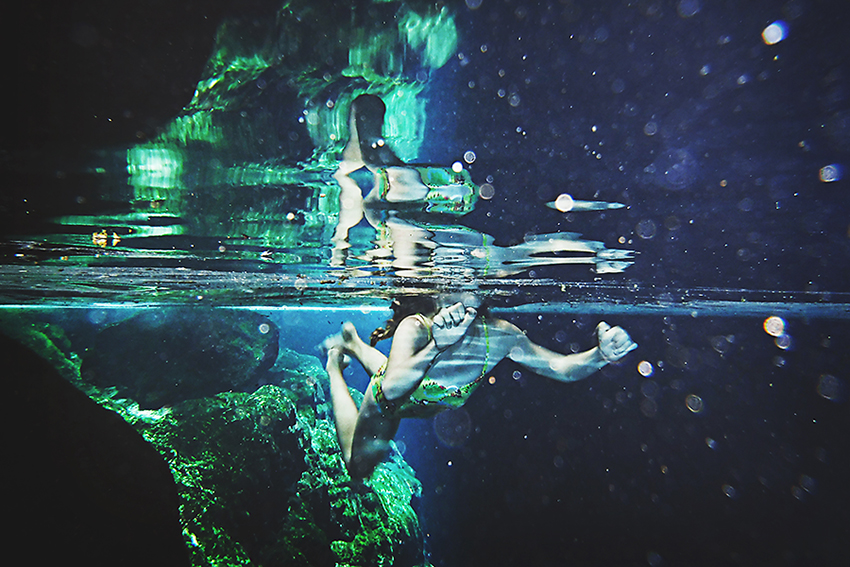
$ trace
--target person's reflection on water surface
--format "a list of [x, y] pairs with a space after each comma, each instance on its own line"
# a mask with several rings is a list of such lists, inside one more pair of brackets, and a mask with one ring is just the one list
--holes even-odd
[[[396, 275], [416, 277], [466, 275], [486, 277], [503, 277], [516, 274], [535, 266], [573, 264], [590, 264], [595, 273], [619, 273], [631, 265], [634, 252], [627, 250], [607, 249], [602, 242], [583, 240], [579, 234], [567, 232], [527, 236], [523, 243], [511, 246], [496, 246], [492, 236], [465, 227], [444, 224], [450, 216], [461, 216], [472, 211], [479, 193], [465, 169], [404, 164], [389, 147], [382, 134], [386, 109], [384, 102], [375, 95], [363, 94], [354, 99], [349, 110], [349, 138], [334, 176], [340, 188], [338, 221], [333, 240], [331, 266], [346, 267], [350, 247], [349, 232], [365, 218], [376, 233], [373, 242], [376, 247], [357, 257], [379, 267], [391, 267]], [[574, 201], [573, 205], [584, 210], [600, 210], [619, 206], [611, 203]], [[364, 197], [358, 180], [367, 179], [372, 184]]]
[[[340, 333], [328, 338], [323, 345], [327, 352], [327, 364], [336, 428], [345, 463], [353, 480], [367, 479], [384, 458], [403, 418], [430, 417], [446, 409], [461, 407], [489, 372], [502, 360], [509, 359], [539, 375], [563, 382], [577, 381], [589, 376], [607, 364], [618, 361], [637, 347], [625, 330], [600, 321], [596, 330], [599, 345], [583, 352], [564, 355], [535, 344], [515, 325], [487, 314], [473, 295], [404, 297], [393, 302], [393, 316], [384, 327], [373, 331], [369, 345], [363, 341], [351, 323], [345, 323]], [[358, 409], [342, 375], [348, 356], [355, 358], [372, 378]], [[374, 347], [377, 342], [392, 337], [392, 342], [388, 357]]]
[[[348, 246], [348, 232], [364, 218], [377, 230], [387, 230], [401, 257], [412, 256], [404, 251], [427, 238], [425, 232], [384, 212], [383, 207], [430, 213], [462, 215], [472, 211], [479, 192], [464, 168], [457, 171], [449, 167], [404, 164], [396, 155], [382, 136], [386, 106], [378, 96], [363, 93], [352, 102], [349, 113], [349, 138], [334, 177], [340, 188], [338, 224], [333, 239], [334, 247], [332, 265], [343, 266]], [[372, 187], [364, 197], [354, 174], [365, 169], [372, 176]]]

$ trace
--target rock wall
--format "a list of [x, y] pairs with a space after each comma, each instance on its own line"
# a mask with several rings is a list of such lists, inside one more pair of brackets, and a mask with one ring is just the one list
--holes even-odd
[[[172, 473], [177, 492], [180, 530], [193, 565], [255, 565], [318, 566], [427, 565], [420, 523], [410, 503], [420, 495], [421, 485], [397, 451], [363, 484], [352, 483], [343, 465], [327, 398], [327, 377], [318, 358], [282, 348], [273, 367], [266, 356], [277, 333], [272, 322], [253, 313], [216, 317], [196, 309], [194, 317], [207, 319], [204, 331], [227, 351], [244, 353], [244, 360], [212, 372], [210, 363], [217, 355], [208, 342], [182, 343], [181, 362], [169, 371], [192, 367], [208, 369], [203, 373], [186, 372], [177, 395], [154, 398], [169, 403], [155, 408], [139, 377], [148, 371], [140, 361], [165, 347], [142, 314], [105, 328], [88, 341], [91, 347], [79, 358], [62, 326], [36, 321], [31, 314], [5, 312], [0, 317], [0, 330], [39, 354], [66, 379], [99, 405], [116, 413], [160, 454]], [[132, 349], [119, 349], [103, 335], [118, 336], [130, 329], [148, 328], [151, 334], [137, 334]], [[246, 360], [254, 360], [250, 379], [239, 382], [247, 391], [237, 391], [226, 374], [234, 368], [246, 369]], [[173, 326], [166, 320], [155, 328], [171, 337], [180, 324], [184, 330], [194, 326], [185, 312], [175, 317]], [[78, 370], [94, 364], [98, 360], [97, 380]], [[269, 328], [254, 337], [247, 329], [266, 324]], [[226, 390], [211, 394], [210, 383]], [[143, 404], [128, 396], [129, 392], [147, 401]], [[126, 360], [123, 373], [117, 359]], [[256, 339], [254, 350], [246, 345]], [[115, 375], [103, 373], [108, 366]], [[204, 393], [194, 398], [192, 391]]]

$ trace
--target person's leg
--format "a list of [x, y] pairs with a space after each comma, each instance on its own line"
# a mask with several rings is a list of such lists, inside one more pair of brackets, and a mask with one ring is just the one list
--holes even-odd
[[344, 460], [348, 464], [351, 458], [352, 442], [359, 411], [350, 393], [346, 382], [343, 377], [343, 354], [339, 346], [328, 349], [328, 359], [326, 365], [326, 369], [330, 379], [330, 390], [336, 429]]

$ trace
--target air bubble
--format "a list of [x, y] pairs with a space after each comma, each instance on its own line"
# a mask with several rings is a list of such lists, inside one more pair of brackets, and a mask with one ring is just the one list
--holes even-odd
[[640, 389], [642, 394], [647, 398], [653, 398], [657, 396], [659, 389], [658, 385], [655, 381], [651, 380], [646, 380], [641, 383]]
[[490, 183], [484, 183], [479, 188], [479, 196], [485, 200], [489, 200], [493, 198], [495, 194], [495, 188]]
[[836, 164], [831, 164], [821, 168], [819, 171], [819, 177], [820, 181], [827, 183], [837, 181], [841, 179], [842, 175], [841, 167]]
[[650, 219], [646, 219], [639, 222], [636, 227], [636, 232], [638, 236], [642, 239], [647, 240], [652, 239], [656, 235], [657, 229], [655, 222]]
[[658, 406], [656, 401], [651, 398], [644, 398], [640, 403], [640, 409], [641, 413], [647, 417], [652, 418], [656, 416], [658, 410]]
[[262, 334], [268, 334], [270, 331], [270, 325], [266, 323], [261, 323], [258, 327], [258, 331]]
[[844, 401], [846, 390], [845, 385], [842, 380], [830, 374], [824, 374], [819, 377], [817, 388], [817, 393], [825, 399], [836, 402]]
[[680, 17], [686, 19], [694, 16], [701, 11], [701, 6], [699, 0], [680, 0], [677, 6], [677, 11]]
[[613, 93], [618, 94], [622, 93], [625, 89], [625, 83], [622, 79], [618, 78], [613, 81], [611, 85], [611, 89]]
[[785, 328], [785, 321], [781, 317], [775, 316], [771, 316], [764, 320], [763, 326], [766, 333], [774, 337], [778, 337], [784, 334]]
[[791, 348], [792, 344], [792, 338], [786, 334], [782, 334], [776, 337], [774, 341], [777, 347], [783, 350], [787, 350]]
[[799, 484], [801, 488], [810, 494], [814, 494], [817, 488], [817, 481], [809, 475], [802, 474], [799, 480]]
[[476, 159], [476, 154], [472, 151], [468, 151], [464, 153], [463, 157], [464, 161], [468, 164], [472, 164]]
[[787, 37], [787, 24], [781, 21], [776, 21], [767, 26], [762, 33], [762, 38], [765, 44], [769, 45], [773, 45], [781, 41]]
[[558, 211], [563, 212], [567, 212], [573, 209], [574, 204], [574, 200], [572, 196], [568, 194], [561, 194], [556, 198], [555, 203], [555, 207]]
[[637, 369], [640, 374], [645, 377], [649, 377], [653, 375], [654, 371], [652, 363], [648, 361], [644, 360], [638, 363]]
[[687, 409], [694, 413], [699, 413], [703, 411], [704, 407], [704, 403], [701, 397], [694, 394], [689, 394], [686, 398], [685, 402]]

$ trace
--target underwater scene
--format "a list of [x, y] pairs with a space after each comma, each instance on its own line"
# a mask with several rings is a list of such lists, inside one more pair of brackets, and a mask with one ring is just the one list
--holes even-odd
[[838, 566], [850, 556], [850, 5], [840, 0], [458, 0], [232, 0], [127, 2], [30, 3], [5, 21], [11, 90], [0, 151], [0, 346], [4, 363], [9, 546], [29, 564], [240, 566]]

